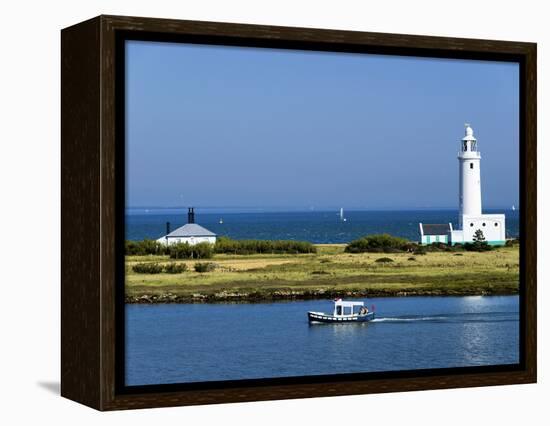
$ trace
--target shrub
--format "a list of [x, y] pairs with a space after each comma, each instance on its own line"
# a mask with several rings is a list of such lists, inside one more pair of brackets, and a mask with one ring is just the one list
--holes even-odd
[[205, 242], [192, 245], [185, 243], [180, 243], [169, 246], [169, 252], [170, 258], [175, 259], [207, 259], [212, 257], [214, 252], [212, 244]]
[[426, 255], [427, 253], [427, 249], [422, 246], [418, 246], [413, 252], [413, 254], [418, 255]]
[[401, 249], [403, 251], [412, 252], [418, 247], [418, 243], [412, 242], [408, 242], [402, 246]]
[[125, 243], [125, 255], [162, 255], [166, 254], [167, 250], [166, 246], [153, 240], [146, 240], [138, 241], [127, 240]]
[[405, 239], [397, 237], [394, 237], [388, 234], [376, 235], [366, 236], [351, 242], [346, 246], [345, 251], [349, 253], [380, 252], [385, 252], [389, 253], [406, 251], [410, 251], [418, 245], [412, 243]]
[[384, 247], [382, 250], [383, 253], [401, 253], [403, 250], [397, 248], [389, 247]]
[[379, 258], [374, 262], [381, 263], [389, 263], [393, 262], [393, 259], [386, 257], [381, 257], [383, 258]]
[[194, 270], [199, 273], [210, 272], [214, 271], [216, 267], [216, 264], [211, 262], [198, 262], [194, 264]]
[[416, 261], [416, 258], [414, 257], [410, 257], [406, 260], [411, 261]]
[[490, 251], [494, 248], [487, 243], [487, 242], [480, 243], [472, 242], [474, 243], [466, 242], [468, 243], [464, 243], [464, 249], [467, 251], [472, 251], [481, 252]]
[[183, 263], [169, 263], [164, 266], [164, 272], [166, 273], [173, 274], [177, 274], [185, 272], [187, 269], [187, 265]]
[[280, 240], [235, 240], [225, 237], [219, 237], [214, 246], [214, 251], [217, 253], [234, 254], [238, 255], [257, 254], [295, 254], [316, 253], [316, 248], [313, 244], [304, 241]]
[[427, 251], [447, 251], [449, 250], [449, 246], [447, 244], [440, 242], [435, 242], [428, 245], [425, 246], [425, 247]]
[[322, 259], [321, 258], [320, 263], [331, 263], [331, 260], [329, 259]]
[[520, 244], [520, 242], [519, 238], [514, 238], [516, 239], [510, 239], [506, 240], [505, 245], [507, 247], [512, 247]]
[[433, 243], [421, 246], [417, 246], [413, 251], [417, 251], [421, 247], [426, 252], [449, 252], [462, 251], [465, 249], [461, 243], [457, 243], [453, 245], [447, 243], [439, 242], [435, 242]]
[[138, 263], [132, 267], [132, 270], [137, 273], [144, 274], [158, 274], [162, 272], [163, 270], [163, 266], [157, 263]]

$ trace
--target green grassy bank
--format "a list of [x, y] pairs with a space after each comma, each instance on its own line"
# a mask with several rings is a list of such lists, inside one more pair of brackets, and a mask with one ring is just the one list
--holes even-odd
[[[215, 263], [215, 270], [208, 272], [194, 272], [194, 260], [173, 260], [167, 256], [126, 256], [126, 302], [131, 303], [171, 303], [234, 301], [259, 301], [319, 298], [436, 295], [502, 295], [517, 294], [519, 289], [519, 246], [502, 247], [486, 252], [429, 252], [424, 255], [414, 255], [410, 253], [364, 253], [352, 254], [344, 252], [345, 245], [329, 245], [317, 245], [317, 253], [292, 255], [286, 254], [268, 254], [238, 255], [218, 254], [207, 261]], [[155, 263], [161, 265], [185, 263], [188, 269], [180, 273], [164, 273], [150, 274], [134, 272], [133, 266], [146, 263]], [[380, 262], [379, 258], [388, 258], [392, 261]]]

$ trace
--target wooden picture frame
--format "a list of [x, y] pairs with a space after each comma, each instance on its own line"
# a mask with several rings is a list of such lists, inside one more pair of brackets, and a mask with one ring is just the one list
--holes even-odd
[[[61, 31], [62, 64], [62, 204], [61, 381], [61, 395], [99, 410], [111, 410], [375, 393], [528, 383], [536, 382], [536, 264], [536, 43], [482, 40], [252, 25], [114, 16], [100, 16]], [[117, 280], [124, 268], [117, 259], [124, 237], [123, 220], [123, 153], [124, 128], [120, 110], [124, 108], [120, 80], [124, 77], [122, 47], [128, 37], [135, 40], [182, 41], [198, 43], [326, 51], [372, 53], [425, 57], [476, 59], [517, 62], [520, 66], [520, 200], [522, 208], [520, 262], [520, 362], [516, 368], [469, 368], [360, 374], [202, 383], [185, 386], [156, 386], [127, 390], [121, 383], [120, 362], [124, 345], [119, 325], [124, 319], [124, 293], [117, 289]]]

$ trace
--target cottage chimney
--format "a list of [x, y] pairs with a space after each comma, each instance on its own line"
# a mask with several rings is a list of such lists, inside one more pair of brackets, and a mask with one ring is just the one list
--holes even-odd
[[170, 222], [166, 222], [166, 235], [170, 234], [171, 231], [170, 226]]
[[195, 223], [194, 210], [193, 206], [188, 209], [188, 223], [191, 224]]

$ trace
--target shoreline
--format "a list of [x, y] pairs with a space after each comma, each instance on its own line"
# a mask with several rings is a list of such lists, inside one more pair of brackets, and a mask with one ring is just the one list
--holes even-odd
[[130, 296], [125, 295], [125, 304], [193, 304], [216, 303], [261, 303], [318, 300], [332, 300], [337, 297], [348, 298], [366, 298], [371, 299], [383, 297], [454, 297], [477, 296], [511, 296], [518, 295], [519, 291], [422, 291], [403, 291], [395, 292], [382, 290], [374, 292], [359, 291], [347, 291], [344, 295], [340, 292], [310, 291], [275, 292], [267, 294], [249, 293], [231, 293], [233, 292], [210, 294], [176, 295], [171, 293], [159, 294], [146, 294]]

